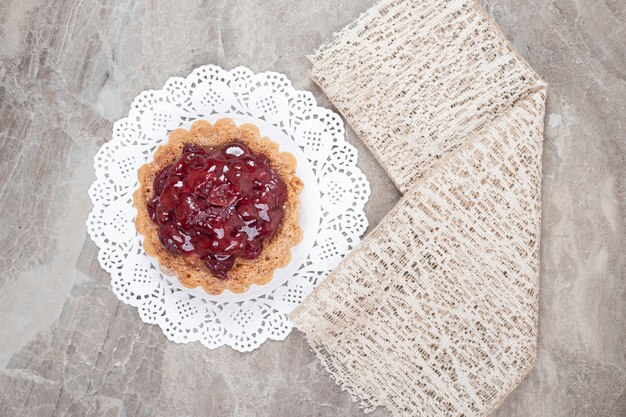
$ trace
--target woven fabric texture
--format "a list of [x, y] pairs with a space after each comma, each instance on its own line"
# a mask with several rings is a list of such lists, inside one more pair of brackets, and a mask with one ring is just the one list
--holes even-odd
[[519, 55], [478, 3], [470, 0], [385, 0], [370, 9], [312, 56], [312, 76], [383, 165], [404, 196], [367, 237], [290, 316], [334, 378], [367, 412], [384, 405], [396, 415], [453, 416], [489, 415], [526, 374], [535, 362], [538, 312], [541, 162], [546, 85]]

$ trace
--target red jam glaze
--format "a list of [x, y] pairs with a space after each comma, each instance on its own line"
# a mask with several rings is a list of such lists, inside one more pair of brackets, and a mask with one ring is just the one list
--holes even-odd
[[215, 150], [188, 144], [184, 146], [182, 155], [176, 162], [162, 169], [154, 179], [154, 194], [147, 204], [148, 211], [152, 221], [158, 224], [158, 233], [160, 241], [167, 250], [176, 255], [198, 255], [217, 278], [226, 279], [236, 257], [240, 256], [245, 259], [254, 259], [258, 257], [264, 240], [274, 235], [284, 215], [284, 206], [287, 196], [286, 184], [271, 167], [267, 158], [260, 154], [254, 154], [244, 145], [233, 143]]

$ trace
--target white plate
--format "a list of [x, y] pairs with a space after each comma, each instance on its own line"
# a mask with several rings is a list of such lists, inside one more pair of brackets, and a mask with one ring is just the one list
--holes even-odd
[[[121, 301], [137, 307], [142, 321], [158, 324], [169, 339], [179, 343], [199, 341], [209, 348], [228, 345], [240, 351], [248, 351], [256, 348], [267, 339], [282, 340], [290, 333], [291, 325], [287, 316], [326, 276], [359, 241], [367, 226], [363, 208], [370, 195], [369, 183], [356, 165], [357, 157], [356, 149], [345, 141], [343, 121], [332, 111], [317, 106], [311, 92], [295, 90], [286, 76], [273, 72], [255, 74], [243, 66], [228, 71], [210, 65], [197, 68], [185, 78], [171, 77], [162, 89], [144, 91], [133, 101], [128, 117], [114, 123], [112, 140], [104, 144], [93, 159], [97, 178], [88, 191], [94, 206], [87, 222], [89, 235], [100, 248], [98, 258], [102, 267], [111, 274], [111, 288]], [[294, 154], [298, 160], [297, 173], [304, 183], [301, 199], [300, 224], [304, 232], [302, 242], [292, 249], [292, 259], [288, 266], [275, 271], [273, 279], [267, 285], [255, 285], [240, 295], [227, 291], [217, 296], [206, 294], [201, 288], [187, 289], [175, 278], [162, 275], [157, 260], [147, 256], [142, 248], [143, 237], [137, 233], [133, 221], [136, 212], [132, 204], [132, 193], [138, 188], [137, 169], [151, 159], [156, 148], [167, 141], [169, 132], [180, 127], [189, 128], [196, 119], [213, 121], [227, 116], [239, 124], [249, 122], [255, 124], [262, 134], [279, 143], [280, 149]]]

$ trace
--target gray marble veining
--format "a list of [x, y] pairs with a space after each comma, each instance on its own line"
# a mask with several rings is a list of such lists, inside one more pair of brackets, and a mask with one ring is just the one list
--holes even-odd
[[[274, 70], [286, 73], [298, 89], [311, 89], [322, 106], [330, 103], [306, 76], [310, 65], [305, 56], [372, 4], [372, 0], [318, 0], [314, 2], [229, 0], [176, 2], [0, 0], [0, 239], [0, 390], [0, 416], [76, 416], [359, 416], [364, 413], [332, 381], [296, 330], [283, 342], [269, 342], [249, 355], [224, 348], [210, 351], [198, 344], [178, 345], [167, 341], [158, 327], [142, 324], [135, 309], [119, 302], [110, 290], [108, 275], [98, 266], [96, 246], [87, 238], [84, 223], [91, 206], [86, 191], [95, 176], [91, 161], [97, 149], [110, 137], [112, 122], [126, 114], [133, 97], [144, 89], [160, 87], [169, 76], [188, 74], [194, 67], [211, 62], [229, 68], [242, 64], [256, 71]], [[626, 204], [626, 2], [622, 0], [587, 1], [573, 0], [491, 0], [482, 2], [520, 51], [549, 84], [544, 156], [539, 356], [535, 368], [495, 414], [501, 416], [626, 416], [625, 208]], [[369, 177], [374, 197], [366, 208], [371, 227], [378, 223], [400, 195], [356, 135], [348, 128], [348, 140], [359, 148], [359, 164]], [[381, 408], [373, 416], [389, 415]]]

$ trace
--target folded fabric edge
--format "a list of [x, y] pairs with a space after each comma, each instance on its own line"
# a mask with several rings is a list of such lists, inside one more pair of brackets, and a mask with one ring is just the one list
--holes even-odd
[[[364, 18], [378, 12], [386, 7], [390, 0], [380, 0], [360, 15], [355, 21], [336, 32], [312, 54], [306, 56], [313, 65], [308, 74], [324, 93], [333, 105], [342, 115], [350, 127], [354, 131], [387, 174], [399, 191], [403, 193], [408, 189], [390, 170], [378, 149], [360, 133], [360, 129], [355, 126], [352, 118], [344, 116], [351, 112], [340, 102], [335, 97], [325, 86], [317, 74], [317, 60], [325, 49], [329, 49], [333, 44], [337, 43], [343, 35], [357, 27], [364, 26], [365, 20]], [[516, 60], [517, 64], [524, 68], [531, 76], [534, 82], [527, 89], [520, 91], [517, 97], [511, 101], [511, 105], [541, 88], [546, 89], [548, 85], [517, 50], [510, 40], [505, 35], [495, 20], [489, 15], [487, 11], [478, 0], [470, 0], [476, 10], [489, 25]], [[456, 153], [454, 148], [451, 153], [439, 160], [437, 165], [441, 165]], [[501, 108], [488, 123], [492, 123], [508, 108]], [[476, 133], [469, 132], [466, 137]]]
[[[407, 198], [404, 195], [398, 202], [369, 233], [360, 243], [360, 244], [347, 254], [336, 267], [316, 288], [309, 296], [310, 297], [321, 290], [330, 283], [329, 279], [335, 271], [339, 270], [343, 264], [349, 261], [353, 253], [366, 243], [369, 237], [375, 234], [378, 230], [385, 222], [387, 218], [394, 215], [394, 210]], [[536, 95], [542, 96], [541, 100], [544, 107], [543, 111], [545, 116], [545, 102], [547, 94], [547, 86], [543, 85], [529, 91], [517, 101], [515, 106], [521, 105], [524, 98], [530, 98]], [[490, 124], [483, 127], [480, 131], [476, 132], [473, 138], [457, 148], [454, 153], [450, 156], [451, 158], [457, 154], [462, 152], [473, 146], [480, 138], [484, 131], [489, 130]], [[411, 189], [416, 189], [422, 186], [428, 179], [432, 175], [443, 168], [444, 164], [439, 164], [412, 185]], [[296, 328], [303, 328], [297, 325], [299, 312], [305, 307], [304, 303], [296, 307], [288, 316]], [[541, 122], [541, 131], [543, 131], [544, 122], [542, 117]], [[501, 119], [506, 116], [505, 112], [499, 115]], [[539, 214], [541, 222], [541, 211]], [[541, 163], [538, 168], [541, 170]], [[538, 239], [541, 237], [539, 232]], [[537, 279], [537, 285], [540, 280]], [[542, 184], [539, 184], [540, 189]]]
[[[412, 193], [408, 192], [357, 247], [345, 257], [337, 267], [316, 289], [302, 304], [289, 314], [289, 318], [296, 328], [304, 333], [309, 345], [332, 378], [344, 391], [368, 413], [382, 405], [390, 410], [394, 416], [401, 415], [400, 410], [396, 410], [385, 404], [372, 401], [376, 395], [368, 392], [362, 385], [349, 383], [354, 380], [350, 375], [350, 370], [347, 364], [341, 362], [341, 358], [326, 347], [316, 334], [321, 328], [312, 326], [310, 321], [301, 317], [310, 306], [320, 306], [319, 298], [323, 298], [327, 288], [333, 286], [333, 276], [335, 272], [341, 270], [344, 265], [350, 263], [353, 257], [369, 243], [370, 239], [375, 239], [379, 231], [387, 221], [395, 215], [398, 208]], [[512, 392], [534, 367], [537, 357], [537, 337], [533, 339], [532, 352], [523, 368], [508, 385], [504, 393], [483, 415], [489, 415], [500, 406], [506, 397]], [[527, 99], [539, 98], [538, 102], [542, 107], [542, 117], [540, 121], [540, 131], [543, 132], [543, 112], [545, 108], [546, 86], [539, 86], [524, 95], [523, 99], [517, 100], [515, 106], [510, 111], [518, 106], [522, 106]], [[492, 125], [486, 125], [472, 138], [457, 149], [454, 154], [465, 151], [474, 146]], [[430, 173], [414, 183], [411, 189], [417, 189], [423, 186], [430, 176], [443, 169], [444, 165], [437, 165]], [[537, 334], [538, 304], [538, 292], [534, 299], [534, 309], [535, 335]], [[310, 307], [315, 309], [317, 314], [322, 313], [320, 320], [324, 320], [322, 311], [317, 307]], [[539, 276], [538, 273], [533, 284], [539, 288]], [[538, 248], [540, 244], [540, 223], [537, 233]], [[504, 112], [498, 117], [503, 118], [509, 114]], [[538, 184], [540, 194], [542, 183]], [[537, 268], [539, 268], [539, 261], [537, 257]], [[539, 222], [542, 215], [539, 211]], [[541, 153], [538, 158], [541, 162]], [[541, 172], [541, 163], [538, 168]]]

